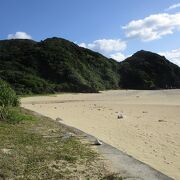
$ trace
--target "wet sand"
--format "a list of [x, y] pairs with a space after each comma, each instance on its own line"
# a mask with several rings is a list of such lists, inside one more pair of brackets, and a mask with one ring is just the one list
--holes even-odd
[[93, 135], [139, 160], [144, 162], [167, 175], [176, 179], [180, 179], [180, 90], [143, 91], [123, 90], [119, 90], [115, 91], [106, 91], [96, 94], [62, 94], [50, 96], [41, 96], [22, 98], [22, 106], [26, 108], [37, 112], [55, 119], [60, 118], [59, 120], [66, 124], [77, 128], [85, 132]]

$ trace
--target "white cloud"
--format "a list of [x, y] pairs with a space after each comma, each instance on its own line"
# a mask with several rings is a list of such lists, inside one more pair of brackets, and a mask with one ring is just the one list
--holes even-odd
[[9, 34], [7, 38], [10, 39], [32, 39], [32, 37], [25, 32], [17, 32], [14, 34]]
[[180, 47], [179, 49], [171, 50], [172, 51], [161, 52], [158, 54], [165, 56], [167, 59], [180, 66]]
[[180, 3], [176, 3], [178, 4], [174, 4], [168, 7], [165, 11], [169, 11], [180, 7]]
[[95, 51], [105, 54], [111, 53], [112, 52], [116, 52], [125, 50], [127, 46], [126, 42], [121, 40], [122, 39], [99, 39], [101, 40], [96, 40], [91, 43], [87, 44], [83, 43], [80, 43], [79, 46], [86, 48], [88, 48]]
[[110, 55], [111, 58], [119, 62], [120, 62], [126, 59], [126, 56], [120, 52], [113, 54]]
[[159, 39], [163, 36], [170, 34], [172, 34], [176, 31], [179, 31], [180, 29], [180, 13], [173, 14], [163, 13], [161, 14], [157, 14], [151, 15], [143, 19], [138, 20], [134, 20], [130, 22], [126, 25], [122, 27], [125, 31], [126, 37], [131, 38], [138, 38], [142, 40], [143, 41], [150, 41], [154, 40]]
[[85, 43], [82, 43], [78, 44], [80, 47], [87, 48], [87, 47]]

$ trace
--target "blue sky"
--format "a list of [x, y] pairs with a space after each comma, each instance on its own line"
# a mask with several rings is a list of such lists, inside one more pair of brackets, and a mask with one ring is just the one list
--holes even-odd
[[31, 0], [27, 1], [23, 0], [0, 0], [0, 39], [23, 38], [31, 38], [38, 41], [51, 37], [61, 37], [74, 42], [80, 45], [102, 53], [106, 56], [115, 58], [119, 61], [141, 49], [149, 50], [166, 55], [166, 57], [175, 63], [180, 65], [180, 45], [179, 41], [180, 33], [180, 0], [99, 0]]

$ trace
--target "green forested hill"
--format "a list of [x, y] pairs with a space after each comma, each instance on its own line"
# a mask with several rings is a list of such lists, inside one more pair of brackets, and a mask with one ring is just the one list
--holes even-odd
[[99, 90], [124, 88], [139, 89], [146, 89], [173, 88], [180, 88], [180, 68], [177, 66], [171, 63], [163, 57], [153, 53], [145, 51], [141, 51], [136, 53], [131, 57], [120, 63], [105, 57], [100, 54], [84, 48], [82, 48], [71, 42], [60, 38], [50, 38], [40, 42], [36, 42], [31, 40], [6, 40], [0, 41], [0, 78], [10, 83], [13, 88], [15, 89], [18, 94], [41, 93], [48, 93], [64, 91], [69, 92], [96, 92]]
[[117, 71], [118, 63], [112, 60], [109, 60], [103, 56], [99, 54], [87, 49], [81, 48], [75, 44], [63, 39], [57, 38], [51, 38], [40, 42], [36, 42], [29, 40], [12, 40], [0, 41], [0, 77], [5, 80], [9, 82], [12, 86], [19, 94], [26, 93], [47, 93], [63, 91], [78, 92], [95, 92], [99, 90], [108, 89], [114, 89], [118, 88], [119, 81], [119, 77]]
[[141, 50], [136, 53], [132, 56], [128, 58], [124, 61], [121, 64], [119, 72], [121, 75], [121, 81], [120, 83], [122, 88], [137, 89], [163, 89], [180, 88], [180, 67], [174, 64], [169, 61], [163, 56], [150, 52]]

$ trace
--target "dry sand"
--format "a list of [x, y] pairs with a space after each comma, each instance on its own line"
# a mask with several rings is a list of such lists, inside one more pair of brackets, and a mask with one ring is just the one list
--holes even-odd
[[[62, 94], [51, 96], [32, 97], [22, 98], [22, 106], [26, 108], [37, 112], [55, 119], [59, 117], [63, 120], [62, 122], [66, 124], [77, 128], [85, 132], [93, 135], [107, 143], [144, 162], [167, 175], [176, 179], [180, 179], [180, 90], [143, 91], [127, 90], [119, 90], [115, 91], [106, 91], [96, 94]], [[118, 115], [122, 114], [123, 118], [118, 120]]]

